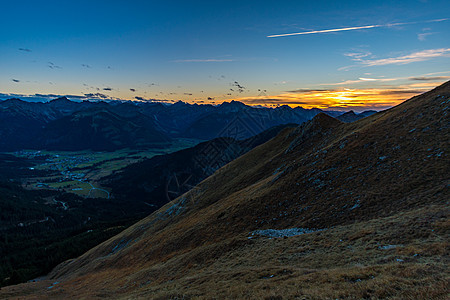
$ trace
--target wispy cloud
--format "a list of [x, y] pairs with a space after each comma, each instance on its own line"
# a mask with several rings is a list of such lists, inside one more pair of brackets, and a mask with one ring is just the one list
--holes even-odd
[[351, 58], [352, 59], [356, 61], [360, 61], [361, 60], [365, 57], [368, 57], [372, 55], [372, 53], [368, 51], [364, 51], [366, 52], [353, 52], [345, 53], [344, 55]]
[[52, 62], [48, 62], [48, 67], [52, 69], [62, 69], [60, 66], [56, 65]]
[[400, 88], [404, 87], [420, 89], [430, 89], [440, 85], [444, 82], [442, 81], [424, 81], [426, 82], [415, 83], [402, 86], [400, 86]]
[[441, 48], [439, 49], [432, 49], [415, 52], [408, 55], [401, 56], [381, 59], [360, 59], [359, 61], [363, 64], [367, 66], [375, 66], [395, 64], [399, 65], [404, 64], [408, 64], [414, 62], [424, 61], [439, 57], [446, 56], [450, 56], [450, 48]]
[[32, 52], [32, 50], [27, 48], [18, 48], [19, 51], [28, 52]]
[[[350, 86], [354, 84], [365, 83], [369, 83], [372, 87], [376, 84], [381, 83], [396, 81], [406, 82], [407, 81], [418, 81], [427, 82], [425, 86], [430, 87], [437, 86], [450, 79], [450, 76], [435, 76], [437, 75], [450, 73], [450, 71], [446, 71], [444, 72], [440, 72], [424, 74], [416, 75], [417, 76], [404, 77], [386, 78], [383, 76], [379, 76], [382, 78], [376, 78], [360, 77], [357, 79], [352, 79], [346, 80], [339, 82], [317, 84], [320, 86], [344, 86], [342, 85]], [[401, 88], [405, 89], [419, 87], [411, 82], [410, 84], [401, 86]], [[395, 88], [392, 86], [388, 86], [385, 84], [376, 86], [380, 87], [388, 88]], [[299, 90], [291, 91], [289, 92], [301, 92], [305, 90], [300, 89]], [[318, 91], [323, 91], [321, 90], [315, 90]], [[365, 74], [370, 74], [369, 72]], [[310, 91], [309, 89], [305, 91]]]
[[106, 99], [110, 98], [109, 96], [101, 93], [88, 93], [84, 94], [86, 98], [99, 99]]
[[[415, 62], [425, 61], [440, 57], [445, 57], [450, 56], [450, 48], [441, 48], [437, 49], [432, 49], [424, 50], [405, 55], [394, 57], [379, 59], [375, 59], [373, 55], [369, 52], [357, 53], [349, 53], [343, 54], [349, 57], [360, 65], [365, 66], [370, 66], [395, 65], [400, 65], [407, 64]], [[358, 65], [352, 65], [350, 66], [345, 66], [338, 69], [340, 71], [346, 71]]]
[[322, 85], [333, 86], [353, 84], [358, 83], [377, 82], [385, 82], [394, 81], [403, 78], [365, 78], [361, 77], [355, 80], [346, 80], [341, 82], [335, 83], [331, 83], [319, 84]]
[[87, 98], [85, 96], [75, 95], [68, 95], [50, 94], [40, 94], [38, 93], [33, 95], [36, 97], [49, 98], [53, 99], [62, 97], [66, 97], [72, 99], [83, 99]]
[[418, 77], [411, 77], [407, 78], [410, 80], [421, 81], [431, 81], [442, 80], [446, 80], [450, 79], [450, 76], [439, 76], [429, 77], [422, 76]]
[[427, 36], [435, 34], [432, 32], [428, 32], [426, 33], [419, 33], [417, 36], [419, 41], [425, 41]]
[[445, 19], [439, 19], [431, 20], [416, 22], [391, 23], [387, 24], [378, 24], [362, 26], [357, 26], [340, 28], [328, 29], [310, 31], [306, 31], [293, 33], [289, 33], [270, 35], [266, 37], [270, 38], [281, 37], [301, 35], [305, 35], [323, 33], [328, 33], [346, 31], [358, 30], [369, 29], [384, 27], [392, 27], [397, 26], [414, 24], [423, 23], [440, 22], [448, 20], [447, 18]]
[[185, 59], [183, 60], [175, 60], [172, 62], [179, 63], [192, 63], [217, 62], [232, 62], [236, 60], [230, 59]]
[[23, 94], [0, 93], [0, 98], [7, 99], [14, 97], [15, 98], [19, 98], [26, 101], [37, 102], [46, 102], [58, 98], [62, 97], [66, 97], [72, 100], [91, 100], [95, 101], [102, 100], [123, 100], [118, 98], [112, 97], [99, 93], [87, 93], [83, 95], [63, 94], [44, 94], [38, 93], [29, 95]]

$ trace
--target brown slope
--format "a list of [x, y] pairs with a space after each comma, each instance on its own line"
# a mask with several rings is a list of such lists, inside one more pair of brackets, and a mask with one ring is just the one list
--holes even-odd
[[[285, 130], [276, 137], [222, 168], [191, 191], [115, 237], [91, 250], [79, 258], [61, 265], [50, 274], [51, 281], [6, 288], [2, 295], [27, 295], [43, 297], [172, 297], [238, 297], [257, 298], [283, 295], [289, 298], [304, 296], [317, 299], [354, 297], [359, 298], [442, 298], [447, 294], [448, 272], [444, 266], [448, 260], [448, 210], [445, 205], [449, 195], [449, 124], [450, 82], [411, 99], [396, 107], [353, 123], [345, 124], [321, 113], [311, 121], [293, 130]], [[292, 227], [317, 228], [328, 230], [283, 239], [251, 238], [251, 231], [259, 229], [283, 229]], [[61, 282], [48, 289], [54, 281]]]

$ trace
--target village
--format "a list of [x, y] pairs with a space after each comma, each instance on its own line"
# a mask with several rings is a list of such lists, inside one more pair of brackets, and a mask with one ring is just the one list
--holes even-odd
[[51, 176], [45, 177], [39, 177], [34, 180], [29, 179], [26, 185], [27, 188], [40, 189], [55, 189], [63, 191], [70, 192], [86, 197], [105, 197], [109, 199], [110, 195], [108, 191], [94, 186], [86, 175], [91, 165], [99, 159], [91, 155], [86, 155], [70, 153], [56, 153], [43, 151], [25, 150], [14, 152], [15, 156], [36, 160], [42, 159], [42, 163], [28, 169], [33, 170], [45, 170], [50, 171]]

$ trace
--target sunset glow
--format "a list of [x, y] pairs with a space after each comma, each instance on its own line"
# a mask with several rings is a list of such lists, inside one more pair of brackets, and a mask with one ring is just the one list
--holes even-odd
[[394, 106], [415, 95], [419, 94], [419, 92], [397, 90], [365, 89], [357, 90], [353, 90], [307, 91], [300, 93], [288, 93], [272, 96], [248, 97], [238, 98], [237, 100], [249, 105], [258, 105], [272, 107], [272, 106], [287, 105], [291, 107], [316, 108], [324, 109], [345, 110], [351, 109], [357, 111], [369, 109], [380, 110]]
[[[326, 109], [385, 109], [450, 79], [450, 38], [448, 31], [450, 8], [447, 1], [397, 1], [395, 5], [391, 3], [351, 1], [322, 1], [311, 3], [301, 1], [271, 4], [254, 1], [200, 4], [183, 1], [136, 1], [134, 5], [126, 5], [121, 1], [88, 1], [66, 2], [63, 9], [58, 1], [41, 1], [38, 6], [32, 1], [3, 3], [0, 27], [4, 29], [0, 46], [0, 101], [14, 97], [30, 101], [48, 101], [64, 95], [72, 100], [113, 101], [118, 100], [153, 101], [171, 104], [180, 101], [191, 103], [220, 105], [224, 101], [238, 100], [247, 104], [274, 107], [284, 105]], [[21, 16], [21, 22], [17, 24], [17, 16]]]

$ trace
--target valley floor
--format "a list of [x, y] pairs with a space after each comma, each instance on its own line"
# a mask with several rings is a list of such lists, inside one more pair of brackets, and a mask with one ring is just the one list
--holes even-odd
[[[172, 142], [169, 146], [143, 150], [125, 149], [107, 152], [102, 152], [86, 150], [78, 151], [67, 151], [25, 150], [5, 153], [24, 159], [33, 160], [38, 157], [47, 158], [31, 168], [27, 177], [20, 178], [23, 183], [23, 187], [27, 189], [46, 189], [59, 190], [85, 197], [93, 197], [110, 198], [110, 191], [100, 186], [99, 180], [133, 163], [156, 156], [174, 152], [197, 145], [202, 140], [180, 138]], [[36, 176], [32, 171], [38, 171], [45, 172], [45, 176]]]

